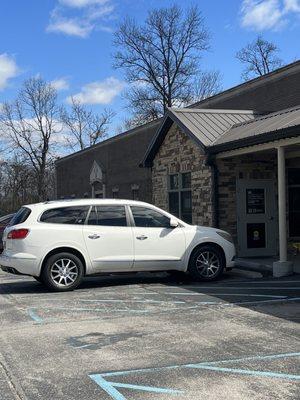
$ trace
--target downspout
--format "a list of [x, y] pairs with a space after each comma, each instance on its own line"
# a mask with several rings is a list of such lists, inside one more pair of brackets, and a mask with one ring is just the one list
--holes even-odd
[[212, 209], [212, 223], [213, 227], [218, 228], [219, 226], [219, 189], [218, 185], [219, 179], [219, 173], [215, 157], [214, 155], [208, 154], [206, 161], [206, 165], [210, 167], [211, 168], [212, 178], [212, 191], [211, 195]]

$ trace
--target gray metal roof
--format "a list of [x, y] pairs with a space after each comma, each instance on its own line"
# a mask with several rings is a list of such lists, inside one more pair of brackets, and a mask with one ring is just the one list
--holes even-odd
[[300, 124], [300, 104], [299, 106], [276, 112], [254, 119], [254, 120], [239, 124], [232, 127], [212, 144], [215, 146], [223, 145], [235, 141], [241, 141], [252, 138], [257, 137], [264, 134], [271, 133], [283, 130], [283, 129], [295, 127]]
[[142, 166], [151, 166], [153, 160], [167, 133], [174, 122], [197, 143], [204, 153], [207, 147], [211, 146], [227, 131], [234, 125], [246, 122], [255, 119], [258, 114], [251, 110], [233, 110], [199, 109], [179, 109], [169, 108], [165, 116], [161, 125], [152, 140], [141, 163]]
[[234, 125], [244, 123], [255, 119], [255, 113], [251, 110], [223, 110], [201, 109], [178, 109], [171, 108], [168, 113], [172, 115], [176, 122], [185, 130], [187, 130], [205, 147], [211, 146], [226, 132]]

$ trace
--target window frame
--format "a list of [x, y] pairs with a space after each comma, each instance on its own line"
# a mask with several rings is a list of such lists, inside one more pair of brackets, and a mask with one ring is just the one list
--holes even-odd
[[[183, 188], [183, 175], [189, 173], [191, 176], [192, 172], [190, 170], [182, 172], [174, 173], [168, 175], [168, 207], [170, 212], [170, 198], [169, 194], [172, 193], [178, 193], [178, 205], [179, 213], [178, 218], [183, 220], [182, 215], [183, 215], [182, 208], [182, 198], [181, 193], [184, 192], [191, 192], [191, 201], [192, 199], [192, 175], [191, 178], [191, 183], [189, 188]], [[179, 176], [178, 177], [178, 188], [176, 189], [171, 189], [171, 176], [175, 175]], [[191, 208], [191, 218], [192, 216], [192, 206]], [[190, 223], [191, 225], [192, 223], [192, 219]]]

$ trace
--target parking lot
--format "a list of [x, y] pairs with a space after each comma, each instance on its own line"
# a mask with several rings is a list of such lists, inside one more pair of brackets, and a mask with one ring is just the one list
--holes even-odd
[[300, 276], [278, 279], [252, 278], [232, 272], [216, 283], [198, 283], [175, 278], [166, 274], [141, 274], [88, 278], [78, 290], [68, 293], [49, 293], [42, 285], [30, 278], [0, 274], [1, 351], [0, 386], [1, 400], [22, 399], [34, 400], [38, 399], [127, 400], [154, 399], [298, 399], [300, 395], [300, 306]]

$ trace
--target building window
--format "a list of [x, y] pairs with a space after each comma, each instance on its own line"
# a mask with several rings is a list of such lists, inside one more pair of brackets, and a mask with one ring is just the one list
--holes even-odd
[[133, 184], [132, 186], [131, 184], [132, 198], [134, 200], [139, 200], [139, 185]]
[[113, 187], [112, 190], [112, 197], [113, 199], [117, 199], [119, 196], [119, 188], [117, 187]]
[[290, 168], [288, 171], [288, 186], [289, 208], [289, 236], [291, 237], [300, 238], [300, 168]]
[[192, 205], [191, 182], [191, 172], [184, 172], [186, 173], [174, 174], [169, 175], [169, 210], [170, 212], [183, 220], [188, 223], [192, 223]]

